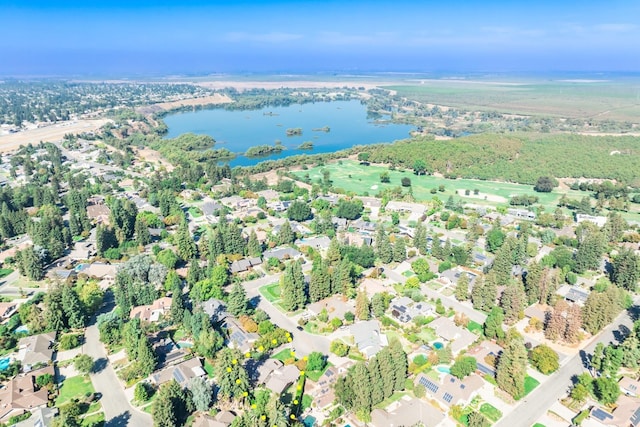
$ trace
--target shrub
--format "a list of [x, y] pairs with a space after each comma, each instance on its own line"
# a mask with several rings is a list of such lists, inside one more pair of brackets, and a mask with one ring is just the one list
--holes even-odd
[[337, 340], [333, 340], [335, 341], [332, 341], [330, 347], [330, 351], [340, 357], [343, 357], [347, 355], [349, 351], [349, 346], [341, 341]]
[[60, 339], [58, 344], [59, 350], [69, 350], [78, 347], [81, 343], [80, 336], [82, 335], [78, 334], [64, 334]]

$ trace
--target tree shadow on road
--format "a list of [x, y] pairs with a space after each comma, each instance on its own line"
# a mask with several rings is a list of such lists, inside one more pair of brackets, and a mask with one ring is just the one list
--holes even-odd
[[[584, 350], [580, 350], [579, 353], [583, 367], [587, 369], [590, 369], [591, 364], [590, 363], [590, 355], [585, 352]], [[575, 385], [575, 380], [574, 383]]]
[[635, 322], [635, 321], [640, 320], [640, 306], [636, 305], [632, 305], [628, 310], [629, 315], [631, 319]]
[[257, 307], [261, 300], [261, 297], [258, 295], [250, 299], [249, 298], [249, 303], [253, 308]]
[[104, 427], [126, 427], [129, 425], [129, 421], [131, 417], [130, 411], [126, 411], [108, 421], [105, 422]]
[[103, 371], [106, 367], [108, 363], [107, 359], [103, 357], [104, 358], [99, 358], [95, 360], [91, 371], [93, 373], [99, 373]]

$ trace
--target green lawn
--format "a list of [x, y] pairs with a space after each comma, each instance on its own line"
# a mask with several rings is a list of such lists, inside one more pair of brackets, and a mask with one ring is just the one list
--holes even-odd
[[[451, 195], [456, 200], [472, 203], [479, 203], [493, 205], [507, 205], [509, 198], [513, 195], [536, 195], [539, 199], [539, 203], [545, 206], [554, 206], [563, 193], [557, 191], [546, 193], [535, 193], [532, 185], [525, 185], [512, 183], [466, 179], [460, 179], [452, 180], [429, 175], [417, 176], [410, 171], [389, 170], [388, 167], [375, 165], [363, 166], [358, 162], [349, 160], [343, 160], [341, 165], [337, 162], [293, 173], [300, 178], [304, 177], [308, 172], [310, 179], [314, 182], [323, 177], [322, 170], [328, 170], [335, 187], [361, 195], [365, 194], [374, 195], [382, 189], [397, 187], [403, 177], [411, 178], [414, 197], [418, 200], [431, 200], [435, 195], [443, 201]], [[389, 172], [391, 183], [380, 183], [380, 176], [381, 172]], [[585, 194], [569, 190], [568, 197], [579, 198]], [[444, 184], [445, 191], [431, 194], [430, 190]], [[476, 189], [480, 192], [478, 196], [473, 196]], [[469, 190], [470, 194], [466, 197], [465, 190]], [[485, 200], [484, 195], [493, 196]], [[460, 189], [463, 195], [457, 194]]]
[[537, 387], [540, 383], [535, 378], [528, 376], [525, 379], [525, 385], [524, 383], [525, 391], [525, 395], [527, 395]]
[[308, 408], [310, 408], [313, 400], [309, 395], [303, 395], [300, 411], [303, 412]]
[[15, 270], [6, 268], [1, 268], [0, 271], [0, 279], [5, 277], [12, 273]]
[[274, 284], [267, 285], [260, 288], [259, 291], [269, 302], [274, 303], [280, 299], [280, 288], [279, 283], [272, 283]]
[[484, 415], [485, 417], [494, 422], [498, 421], [502, 416], [502, 412], [490, 404], [488, 403], [483, 403], [480, 408], [480, 413]]
[[103, 412], [98, 412], [100, 413], [93, 414], [86, 417], [82, 419], [82, 426], [85, 427], [94, 426], [101, 422], [104, 423], [105, 419], [105, 416]]
[[324, 369], [315, 371], [306, 371], [305, 373], [307, 378], [315, 382], [318, 382], [320, 378], [323, 374], [329, 367], [334, 366], [330, 363], [327, 363], [327, 364]]
[[270, 357], [277, 360], [279, 360], [284, 363], [285, 361], [286, 360], [291, 358], [291, 349], [285, 349], [281, 351]]
[[483, 328], [482, 325], [474, 321], [469, 321], [467, 328], [468, 330], [474, 333], [479, 332], [477, 333], [482, 333]]
[[202, 216], [203, 215], [199, 208], [192, 206], [188, 209], [189, 214], [194, 218], [198, 218]]
[[373, 409], [383, 409], [387, 407], [390, 404], [399, 400], [408, 394], [408, 393], [404, 392], [400, 392], [398, 391], [393, 393], [390, 397], [379, 403], [374, 406]]
[[58, 406], [74, 398], [83, 399], [86, 395], [96, 392], [88, 376], [76, 376], [65, 379], [59, 391], [59, 395], [56, 401], [56, 405]]
[[205, 359], [204, 365], [203, 367], [209, 378], [213, 378], [214, 376], [214, 367], [209, 361]]

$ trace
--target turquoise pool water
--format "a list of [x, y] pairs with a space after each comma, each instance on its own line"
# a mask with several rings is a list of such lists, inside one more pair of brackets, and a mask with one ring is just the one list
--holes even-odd
[[24, 325], [22, 325], [18, 327], [13, 331], [16, 333], [20, 333], [24, 332], [26, 333], [28, 332], [28, 328]]
[[436, 368], [438, 372], [449, 374], [450, 372], [450, 368], [447, 366], [439, 366]]
[[0, 371], [4, 371], [4, 370], [8, 369], [9, 366], [11, 361], [10, 358], [6, 357], [0, 359]]
[[189, 348], [193, 347], [193, 343], [186, 341], [179, 341], [175, 344], [180, 348]]
[[308, 416], [304, 418], [303, 423], [305, 426], [306, 427], [312, 427], [315, 425], [316, 419], [312, 416]]
[[445, 346], [440, 342], [435, 342], [434, 341], [433, 346], [436, 350], [443, 348]]

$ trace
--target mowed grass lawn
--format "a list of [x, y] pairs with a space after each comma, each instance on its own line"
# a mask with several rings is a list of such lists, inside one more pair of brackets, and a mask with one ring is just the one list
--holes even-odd
[[525, 396], [532, 392], [540, 383], [535, 378], [528, 376], [525, 379], [525, 385], [524, 383], [525, 392]]
[[483, 403], [480, 408], [480, 413], [482, 414], [491, 421], [495, 422], [499, 420], [502, 416], [502, 412], [490, 404], [488, 403]]
[[[556, 191], [549, 193], [538, 193], [533, 190], [533, 185], [525, 185], [512, 183], [466, 179], [459, 179], [453, 180], [427, 175], [417, 176], [410, 170], [400, 171], [377, 165], [364, 166], [355, 161], [343, 159], [341, 164], [337, 162], [293, 173], [301, 179], [308, 173], [312, 183], [322, 179], [322, 170], [328, 170], [334, 187], [360, 195], [375, 195], [382, 189], [400, 186], [402, 177], [406, 177], [411, 180], [413, 193], [417, 200], [431, 200], [435, 195], [444, 201], [450, 196], [468, 203], [474, 203], [496, 205], [507, 205], [510, 197], [514, 195], [536, 195], [539, 199], [539, 203], [546, 206], [555, 206], [563, 192]], [[588, 194], [571, 190], [566, 194], [571, 198], [578, 199]], [[381, 172], [388, 172], [390, 176], [390, 183], [380, 183], [380, 176]], [[439, 188], [440, 184], [444, 186], [445, 192], [430, 193], [432, 188]], [[488, 196], [486, 201], [483, 195], [494, 196], [499, 199], [493, 199]], [[464, 196], [464, 190], [469, 190], [470, 196]], [[473, 196], [476, 189], [480, 192], [479, 196]], [[462, 196], [457, 193], [462, 190]]]
[[260, 294], [264, 296], [269, 302], [273, 303], [280, 300], [280, 288], [279, 283], [272, 283], [274, 284], [267, 285], [260, 288], [259, 289]]
[[86, 395], [96, 392], [88, 376], [76, 376], [65, 379], [59, 390], [59, 395], [56, 400], [56, 404], [58, 406], [75, 398], [80, 399], [84, 398]]

